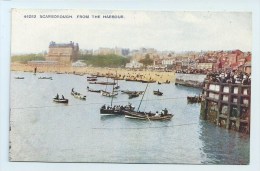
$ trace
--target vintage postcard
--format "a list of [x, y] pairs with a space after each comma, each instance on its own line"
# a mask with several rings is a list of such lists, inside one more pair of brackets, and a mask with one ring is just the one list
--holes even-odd
[[9, 161], [63, 162], [126, 163], [209, 164], [226, 165], [248, 165], [250, 161], [250, 116], [252, 41], [252, 14], [248, 12], [227, 12], [157, 11], [145, 11], [67, 10], [12, 9], [10, 96], [10, 130]]

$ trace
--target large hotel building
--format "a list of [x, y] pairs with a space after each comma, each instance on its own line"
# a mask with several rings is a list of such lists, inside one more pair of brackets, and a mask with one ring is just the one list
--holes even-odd
[[73, 61], [77, 60], [78, 52], [79, 52], [79, 48], [78, 43], [75, 43], [71, 41], [70, 43], [56, 43], [52, 41], [49, 45], [49, 51], [47, 55], [45, 57], [46, 61], [55, 61], [59, 63], [60, 64], [69, 64]]

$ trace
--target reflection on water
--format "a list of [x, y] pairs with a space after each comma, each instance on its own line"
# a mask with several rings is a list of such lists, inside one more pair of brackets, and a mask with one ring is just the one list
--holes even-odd
[[200, 123], [201, 129], [200, 137], [199, 137], [202, 142], [202, 149], [204, 156], [206, 160], [201, 163], [205, 163], [204, 164], [216, 163], [231, 164], [229, 163], [236, 164], [248, 164], [249, 162], [249, 136], [245, 134], [243, 134], [230, 130], [222, 129], [224, 128], [215, 127], [215, 125], [206, 123], [205, 121], [201, 121]]
[[[186, 96], [201, 94], [200, 90], [196, 89], [179, 86], [172, 84], [165, 84], [159, 85], [155, 83], [149, 85], [142, 104], [139, 110], [150, 111], [159, 111], [166, 107], [174, 116], [171, 121], [150, 122], [146, 120], [137, 120], [125, 118], [124, 116], [100, 116], [99, 109], [103, 104], [110, 104], [111, 99], [100, 95], [100, 93], [93, 93], [87, 92], [86, 86], [95, 89], [106, 89], [111, 92], [112, 86], [106, 86], [90, 84], [86, 82], [86, 77], [66, 74], [59, 75], [48, 73], [37, 74], [36, 76], [31, 73], [16, 72], [12, 72], [11, 77], [11, 132], [10, 136], [11, 144], [10, 156], [13, 161], [38, 161], [61, 162], [105, 162], [128, 163], [177, 163], [200, 164], [247, 164], [249, 161], [249, 137], [246, 135], [216, 127], [212, 124], [199, 120], [200, 104], [187, 104]], [[131, 102], [136, 108], [140, 105], [141, 96], [130, 100], [126, 94], [119, 93], [118, 97], [114, 98], [113, 104], [120, 105], [125, 105]], [[144, 90], [146, 85], [138, 82], [127, 82], [123, 80], [119, 80], [120, 90]], [[52, 98], [58, 93], [69, 99], [69, 105], [53, 103]], [[82, 101], [74, 98], [70, 94], [72, 87], [76, 91], [87, 95], [86, 101]], [[52, 76], [53, 80], [38, 80], [39, 76]], [[157, 96], [153, 95], [153, 91], [158, 89], [163, 92], [163, 96]], [[22, 76], [26, 78], [22, 81], [13, 78], [17, 76]], [[100, 81], [106, 81], [105, 77], [100, 79]]]

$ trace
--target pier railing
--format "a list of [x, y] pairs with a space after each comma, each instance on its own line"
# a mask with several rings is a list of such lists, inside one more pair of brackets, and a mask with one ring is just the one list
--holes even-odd
[[207, 120], [227, 129], [232, 129], [240, 132], [249, 133], [250, 131], [250, 111], [251, 89], [251, 85], [234, 84], [224, 83], [220, 83], [205, 81], [203, 86], [203, 90], [202, 94], [203, 98], [203, 101], [201, 105], [201, 119]]

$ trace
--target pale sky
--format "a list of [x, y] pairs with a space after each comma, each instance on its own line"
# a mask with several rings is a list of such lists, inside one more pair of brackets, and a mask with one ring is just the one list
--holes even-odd
[[[108, 47], [112, 48], [117, 47], [136, 49], [143, 47], [150, 48], [154, 48], [158, 50], [189, 51], [214, 50], [228, 50], [239, 49], [243, 51], [252, 51], [252, 19], [251, 13], [243, 12], [158, 12], [136, 11], [111, 11], [77, 10], [28, 10], [14, 9], [12, 12], [12, 39], [11, 48], [12, 54], [21, 53], [35, 53], [44, 51], [48, 51], [48, 46], [50, 41], [54, 41], [58, 43], [67, 43], [70, 41], [78, 42], [80, 49], [97, 49], [100, 47]], [[91, 18], [91, 15], [110, 15], [108, 14], [119, 15], [123, 15], [124, 19], [103, 19]], [[60, 18], [56, 19], [52, 18], [40, 18], [40, 15], [72, 15], [73, 18], [68, 19]], [[90, 19], [78, 19], [76, 15], [89, 15]], [[36, 18], [24, 18], [24, 15], [36, 15]]]

